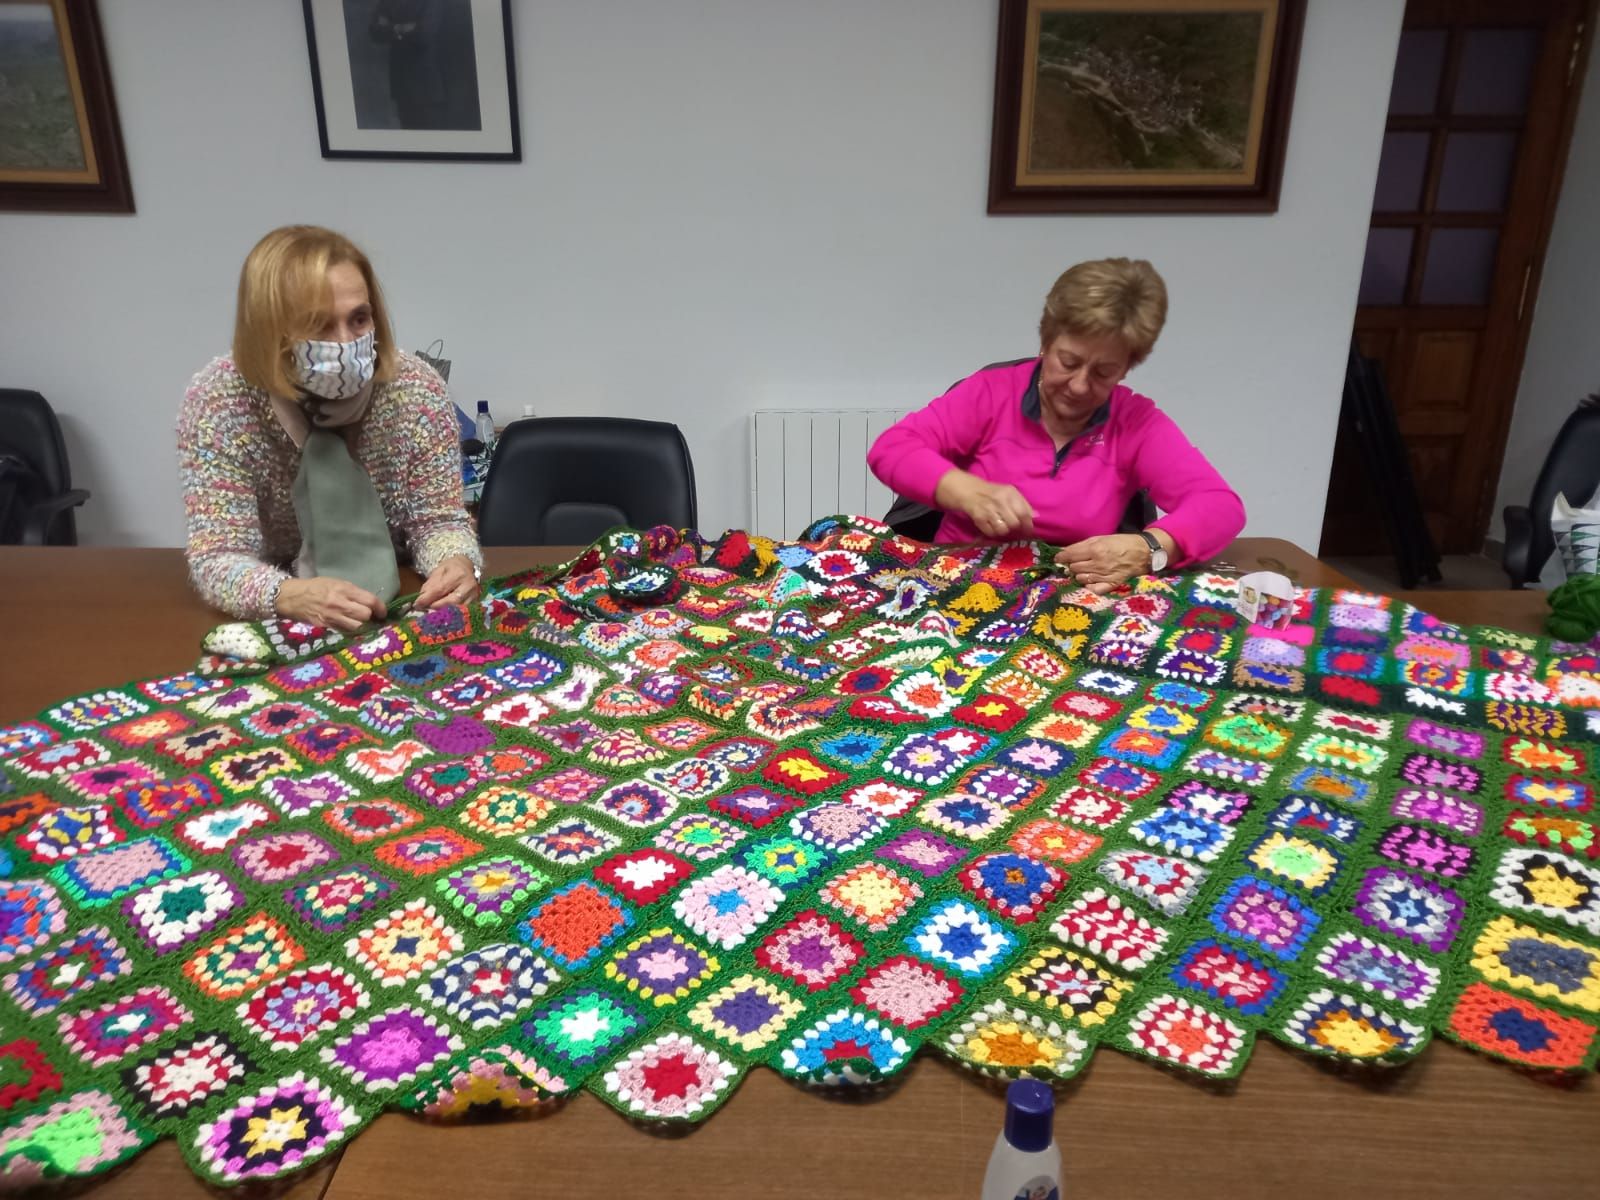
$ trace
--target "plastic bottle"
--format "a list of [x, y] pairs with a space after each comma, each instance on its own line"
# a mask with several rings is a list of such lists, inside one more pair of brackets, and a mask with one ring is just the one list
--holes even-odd
[[1033, 1079], [1020, 1079], [1009, 1085], [1004, 1128], [997, 1140], [988, 1163], [982, 1190], [982, 1200], [1059, 1200], [1060, 1152], [1053, 1138], [1054, 1095], [1049, 1087]]
[[487, 401], [481, 400], [477, 402], [475, 422], [475, 433], [477, 440], [483, 444], [486, 450], [492, 445], [495, 439], [494, 422], [489, 410]]

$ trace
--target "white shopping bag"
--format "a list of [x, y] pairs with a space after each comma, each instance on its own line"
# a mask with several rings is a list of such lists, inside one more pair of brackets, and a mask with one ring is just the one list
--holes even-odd
[[1234, 606], [1248, 622], [1270, 628], [1279, 629], [1287, 627], [1292, 619], [1297, 590], [1288, 578], [1275, 572], [1255, 572], [1239, 579], [1239, 592]]

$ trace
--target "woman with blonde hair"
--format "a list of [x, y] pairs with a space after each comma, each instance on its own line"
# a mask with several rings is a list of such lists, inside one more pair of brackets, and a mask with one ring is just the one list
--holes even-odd
[[[1166, 320], [1166, 284], [1148, 261], [1111, 258], [1075, 264], [1058, 278], [1044, 303], [1038, 357], [979, 371], [881, 434], [869, 451], [868, 464], [881, 481], [909, 500], [932, 506], [945, 513], [934, 539], [940, 542], [1002, 541], [1028, 536], [1064, 546], [1055, 560], [1100, 593], [1136, 575], [1208, 559], [1231, 541], [1244, 526], [1244, 506], [1226, 482], [1155, 402], [1122, 385], [1123, 378], [1149, 355]], [[1164, 514], [1137, 533], [1118, 534], [1118, 522], [1135, 493], [1144, 489]]]
[[381, 290], [368, 258], [343, 235], [315, 226], [289, 226], [269, 232], [248, 254], [240, 275], [232, 354], [214, 359], [192, 379], [178, 419], [178, 444], [188, 530], [187, 554], [192, 581], [204, 601], [234, 616], [259, 619], [276, 616], [349, 631], [386, 615], [386, 605], [398, 592], [397, 552], [406, 552], [425, 581], [416, 601], [419, 609], [466, 601], [476, 594], [482, 558], [463, 503], [458, 418], [440, 376], [418, 358], [396, 348]]

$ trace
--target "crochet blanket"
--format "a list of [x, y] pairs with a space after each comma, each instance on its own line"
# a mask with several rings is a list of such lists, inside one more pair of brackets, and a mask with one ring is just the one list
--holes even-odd
[[225, 1185], [309, 1166], [389, 1106], [439, 1116], [542, 1105], [581, 1087], [642, 1122], [700, 1122], [758, 1065], [818, 1087], [870, 1083], [899, 1072], [923, 1045], [994, 1076], [1071, 1077], [1101, 1045], [1213, 1078], [1237, 1075], [1261, 1033], [1315, 1056], [1379, 1065], [1409, 1060], [1437, 1033], [1527, 1069], [1592, 1070], [1600, 1010], [1600, 875], [1591, 756], [1600, 733], [1600, 652], [1499, 630], [1458, 628], [1377, 594], [1303, 590], [1286, 629], [1242, 625], [1230, 574], [1148, 578], [1103, 599], [1061, 577], [1035, 545], [953, 550], [905, 541], [875, 522], [836, 518], [783, 545], [732, 532], [715, 543], [665, 529], [614, 533], [568, 566], [499, 580], [482, 603], [405, 618], [354, 640], [292, 623], [223, 627], [199, 671], [78, 697], [0, 735], [0, 1185], [100, 1172], [171, 1135], [199, 1176]]

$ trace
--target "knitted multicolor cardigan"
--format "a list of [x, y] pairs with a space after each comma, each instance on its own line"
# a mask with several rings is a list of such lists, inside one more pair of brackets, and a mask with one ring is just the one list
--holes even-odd
[[1410, 1059], [1437, 1033], [1526, 1068], [1592, 1070], [1600, 1018], [1600, 882], [1592, 757], [1600, 726], [1600, 652], [1496, 630], [1456, 628], [1381, 595], [1304, 591], [1285, 630], [1241, 625], [1229, 574], [1152, 578], [1102, 599], [1053, 574], [1038, 547], [930, 549], [858, 519], [821, 522], [793, 545], [730, 534], [713, 544], [667, 530], [616, 533], [568, 567], [500, 580], [483, 603], [410, 617], [350, 641], [306, 626], [271, 624], [218, 630], [202, 670], [78, 697], [0, 735], [0, 1182], [96, 1173], [171, 1135], [199, 1175], [222, 1184], [278, 1175], [315, 1162], [388, 1106], [442, 1115], [543, 1104], [582, 1087], [641, 1121], [701, 1121], [758, 1065], [819, 1087], [873, 1081], [900, 1071], [922, 1045], [987, 1073], [1068, 1078], [1102, 1045], [1211, 1077], [1237, 1074], [1261, 1033], [1314, 1055], [1377, 1065]]
[[[302, 544], [291, 493], [301, 453], [273, 413], [269, 394], [246, 383], [230, 359], [220, 356], [194, 376], [178, 418], [178, 447], [187, 521], [187, 553], [194, 586], [208, 605], [239, 617], [272, 618], [276, 594]], [[398, 550], [408, 553], [424, 577], [446, 558], [460, 554], [482, 567], [476, 536], [463, 505], [459, 430], [454, 406], [438, 373], [415, 356], [401, 351], [395, 380], [377, 385], [352, 452], [372, 479]]]

